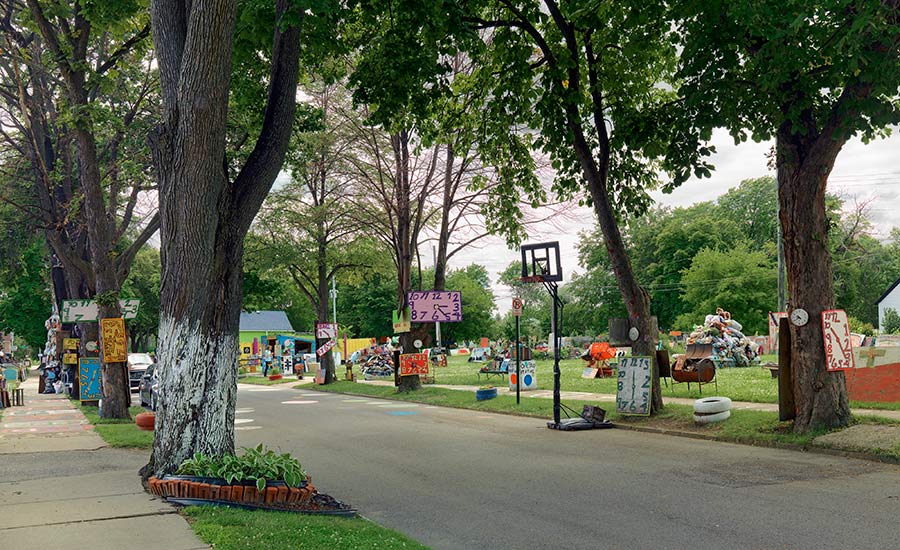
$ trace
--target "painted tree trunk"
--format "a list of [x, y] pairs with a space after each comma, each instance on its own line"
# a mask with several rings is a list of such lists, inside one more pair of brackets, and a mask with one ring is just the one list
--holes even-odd
[[[322, 323], [330, 323], [329, 314], [329, 283], [327, 273], [325, 231], [322, 220], [318, 221], [320, 228], [318, 233], [319, 239], [317, 253], [317, 322]], [[335, 381], [335, 370], [334, 353], [334, 347], [319, 358], [320, 367], [325, 370], [324, 382], [329, 385]], [[317, 349], [327, 344], [329, 339], [316, 338], [316, 345]]]
[[791, 135], [786, 128], [779, 132], [777, 144], [777, 163], [779, 183], [780, 221], [782, 228], [790, 300], [788, 312], [801, 308], [808, 312], [809, 322], [803, 326], [791, 325], [791, 360], [794, 377], [793, 385], [796, 405], [795, 432], [804, 433], [819, 428], [835, 428], [849, 425], [851, 417], [844, 373], [840, 372], [827, 372], [821, 318], [822, 311], [832, 309], [834, 304], [833, 279], [828, 241], [828, 224], [825, 207], [825, 190], [828, 176], [843, 142], [825, 142], [820, 138], [810, 144], [802, 137]]

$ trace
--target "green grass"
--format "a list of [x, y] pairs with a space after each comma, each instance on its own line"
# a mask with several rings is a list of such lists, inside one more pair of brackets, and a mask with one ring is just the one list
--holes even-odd
[[313, 550], [366, 549], [370, 548], [387, 549], [425, 549], [426, 547], [400, 533], [384, 528], [368, 520], [318, 516], [308, 516], [283, 512], [253, 511], [214, 507], [188, 507], [182, 511], [201, 540], [219, 550], [239, 550], [265, 548], [269, 550], [294, 549]]
[[98, 407], [79, 405], [80, 409], [99, 435], [109, 446], [117, 448], [135, 448], [148, 449], [152, 447], [154, 431], [140, 430], [134, 422], [133, 417], [145, 411], [142, 407], [133, 406], [128, 409], [132, 419], [128, 420], [99, 418]]
[[[717, 370], [718, 389], [715, 395], [728, 397], [735, 401], [762, 403], [778, 403], [777, 378], [772, 378], [769, 369], [753, 366], [744, 368], [726, 368]], [[593, 379], [580, 378], [585, 364], [581, 359], [560, 360], [561, 379], [560, 384], [562, 391], [576, 391], [612, 395], [616, 394], [616, 382], [615, 378]], [[507, 382], [493, 376], [486, 382], [484, 375], [479, 379], [477, 373], [478, 369], [491, 363], [468, 363], [465, 356], [450, 356], [447, 368], [436, 368], [436, 383], [442, 384], [479, 386], [488, 383], [503, 387]], [[662, 389], [663, 397], [699, 398], [712, 392], [717, 385], [704, 386], [704, 395], [696, 384], [690, 384], [690, 391], [686, 383], [674, 383], [669, 379]], [[539, 389], [551, 390], [553, 385], [553, 360], [536, 360], [536, 377]], [[900, 410], [900, 403], [857, 402], [853, 401], [851, 407], [885, 410]], [[766, 355], [761, 358], [763, 363], [768, 361], [777, 362], [777, 356]]]
[[[757, 367], [719, 369], [717, 373], [718, 383], [718, 395], [726, 396], [738, 401], [769, 403], [777, 403], [777, 379], [772, 379], [769, 370]], [[616, 378], [588, 379], [580, 377], [586, 363], [579, 359], [560, 360], [561, 377], [560, 382], [561, 390], [587, 392], [614, 395], [616, 391]], [[438, 384], [468, 385], [481, 385], [486, 383], [484, 375], [479, 382], [478, 369], [490, 363], [468, 363], [464, 356], [453, 356], [448, 358], [448, 367], [436, 369], [435, 377]], [[553, 360], [536, 360], [536, 377], [539, 389], [551, 390], [553, 385]], [[692, 384], [689, 392], [686, 384], [671, 384], [667, 387], [663, 385], [663, 397], [699, 398], [701, 395], [697, 384]], [[489, 383], [499, 385], [507, 383], [492, 376]]]
[[288, 378], [284, 378], [277, 380], [270, 380], [266, 377], [249, 375], [247, 376], [242, 376], [238, 378], [238, 383], [258, 385], [269, 386], [295, 382], [297, 382], [297, 377]]
[[[735, 409], [727, 422], [709, 425], [696, 425], [693, 420], [693, 408], [689, 405], [667, 404], [661, 413], [652, 417], [621, 416], [614, 412], [614, 403], [607, 401], [597, 401], [563, 400], [565, 404], [580, 412], [584, 404], [598, 405], [607, 410], [607, 418], [621, 425], [670, 430], [700, 434], [717, 440], [749, 444], [771, 444], [776, 443], [803, 446], [809, 446], [815, 438], [827, 432], [821, 431], [800, 435], [792, 433], [792, 422], [780, 422], [776, 412]], [[477, 402], [472, 392], [425, 386], [416, 392], [400, 393], [390, 386], [379, 386], [341, 381], [333, 384], [314, 388], [298, 386], [299, 388], [338, 393], [346, 393], [441, 406], [544, 418], [552, 418], [552, 399], [523, 397], [520, 405], [516, 405], [514, 396], [500, 395], [496, 398]], [[863, 416], [855, 419], [856, 423], [871, 424], [900, 425], [894, 420], [878, 417]], [[897, 449], [885, 451], [870, 450], [873, 454], [900, 459], [900, 444]]]

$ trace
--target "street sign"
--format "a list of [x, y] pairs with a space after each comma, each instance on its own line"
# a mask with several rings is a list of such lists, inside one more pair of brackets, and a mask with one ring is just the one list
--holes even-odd
[[316, 323], [316, 339], [336, 339], [337, 335], [337, 325], [334, 323]]
[[100, 341], [102, 346], [103, 360], [108, 363], [118, 363], [127, 361], [127, 345], [124, 320], [123, 318], [108, 318], [100, 320]]
[[[99, 318], [99, 309], [97, 303], [93, 300], [64, 300], [61, 315], [62, 323], [71, 323], [97, 321]], [[119, 300], [120, 307], [124, 319], [133, 319], [136, 317], [140, 303], [138, 299]]]
[[462, 322], [461, 301], [461, 291], [420, 291], [407, 293], [412, 322]]
[[851, 335], [847, 315], [844, 310], [828, 310], [822, 312], [822, 320], [823, 336], [826, 355], [826, 370], [831, 371], [845, 370], [854, 368], [854, 361], [852, 349]]
[[423, 374], [428, 374], [429, 370], [429, 362], [427, 353], [417, 353], [413, 354], [400, 354], [400, 363], [399, 376], [411, 376]]
[[521, 316], [523, 308], [523, 303], [522, 299], [518, 297], [514, 297], [512, 301], [512, 307], [511, 312], [513, 316]]
[[616, 410], [618, 414], [650, 416], [650, 400], [652, 375], [651, 368], [651, 357], [624, 357], [619, 361], [617, 386]]

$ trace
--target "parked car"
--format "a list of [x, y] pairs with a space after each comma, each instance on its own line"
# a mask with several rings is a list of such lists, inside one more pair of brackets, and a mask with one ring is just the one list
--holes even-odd
[[152, 411], [157, 411], [159, 383], [156, 372], [156, 364], [151, 364], [146, 370], [140, 380], [139, 387], [140, 405]]
[[152, 357], [146, 353], [132, 353], [128, 355], [129, 378], [130, 386], [132, 392], [138, 391], [142, 378], [149, 367], [155, 363]]

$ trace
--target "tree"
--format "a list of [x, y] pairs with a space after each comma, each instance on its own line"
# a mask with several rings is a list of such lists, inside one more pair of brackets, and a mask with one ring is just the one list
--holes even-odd
[[884, 311], [883, 326], [883, 332], [887, 334], [896, 334], [900, 333], [900, 314], [893, 308], [889, 308]]
[[[19, 142], [14, 146], [30, 161], [38, 210], [45, 218], [48, 241], [64, 267], [78, 271], [78, 278], [68, 284], [71, 294], [93, 296], [98, 304], [100, 318], [121, 317], [118, 295], [138, 249], [158, 230], [158, 216], [150, 217], [126, 248], [120, 245], [131, 225], [140, 192], [146, 188], [141, 151], [127, 130], [139, 123], [152, 80], [143, 53], [150, 27], [136, 2], [109, 2], [101, 8], [92, 3], [28, 0], [24, 3], [4, 1], [2, 27], [5, 40], [5, 100], [15, 108], [9, 109]], [[108, 418], [128, 418], [129, 387], [126, 364], [101, 358], [103, 405], [101, 416]], [[86, 323], [81, 326], [87, 340], [96, 340], [97, 324]], [[77, 213], [76, 229], [64, 213]], [[17, 139], [4, 132], [3, 137], [10, 143]]]
[[777, 236], [778, 198], [775, 179], [769, 175], [761, 177], [743, 180], [738, 187], [730, 189], [716, 200], [721, 216], [726, 217], [737, 224], [737, 229], [742, 239], [746, 239], [753, 249], [762, 250], [768, 243], [774, 243]]
[[751, 250], [749, 244], [743, 243], [727, 250], [705, 248], [695, 255], [689, 268], [685, 270], [681, 280], [682, 286], [681, 295], [688, 311], [676, 319], [675, 328], [689, 332], [696, 325], [702, 323], [705, 316], [714, 313], [719, 306], [731, 313], [733, 318], [743, 324], [743, 334], [762, 334], [767, 332], [767, 313], [775, 309], [775, 294], [771, 291], [777, 287], [777, 273], [771, 258], [762, 252]]
[[[556, 171], [555, 189], [566, 195], [585, 192], [595, 212], [630, 321], [641, 333], [635, 352], [652, 356], [655, 335], [651, 329], [649, 296], [639, 287], [617, 222], [627, 213], [641, 212], [649, 205], [648, 189], [660, 185], [658, 170], [670, 173], [669, 189], [686, 180], [692, 167], [698, 175], [709, 175], [709, 168], [701, 160], [711, 149], [699, 146], [697, 136], [675, 121], [681, 111], [670, 107], [679, 100], [672, 89], [675, 48], [671, 25], [664, 5], [593, 0], [575, 2], [498, 0], [476, 4], [448, 1], [434, 3], [441, 19], [429, 18], [430, 11], [392, 32], [390, 36], [414, 34], [408, 42], [418, 44], [409, 63], [425, 68], [410, 76], [407, 64], [380, 68], [357, 93], [382, 109], [389, 109], [400, 98], [410, 98], [410, 90], [427, 82], [425, 98], [440, 92], [440, 74], [447, 71], [439, 56], [449, 48], [460, 45], [477, 55], [477, 70], [468, 84], [483, 91], [473, 108], [482, 113], [486, 126], [481, 152], [497, 146], [499, 140], [521, 139], [546, 153]], [[366, 55], [371, 62], [362, 66], [371, 70], [375, 58], [386, 58], [389, 52], [376, 42]], [[654, 376], [653, 411], [662, 407], [658, 376]], [[534, 133], [520, 134], [511, 130], [532, 128]], [[453, 37], [449, 40], [434, 39], [443, 32]]]
[[487, 271], [482, 265], [472, 264], [463, 269], [451, 270], [447, 278], [447, 283], [452, 289], [461, 291], [462, 302], [463, 320], [457, 323], [445, 323], [441, 325], [442, 337], [450, 341], [474, 340], [491, 336], [494, 331], [494, 325], [493, 312], [495, 308], [494, 296], [490, 288], [490, 281]]
[[151, 0], [150, 8], [161, 86], [162, 116], [152, 141], [159, 186], [162, 271], [159, 360], [160, 400], [153, 454], [144, 475], [170, 473], [196, 451], [215, 456], [234, 452], [234, 423], [244, 240], [253, 219], [268, 194], [285, 158], [293, 126], [299, 73], [301, 25], [306, 16], [299, 6], [287, 0], [275, 2], [271, 46], [245, 35], [241, 37], [269, 61], [268, 87], [259, 133], [247, 158], [231, 178], [226, 139], [237, 4], [234, 0]]
[[39, 239], [33, 239], [18, 259], [10, 255], [9, 260], [18, 262], [0, 266], [0, 332], [14, 332], [18, 337], [23, 339], [32, 350], [41, 350], [47, 339], [47, 332], [41, 320], [47, 317], [50, 310], [51, 303], [46, 276], [46, 252]]
[[815, 0], [709, 2], [701, 0], [678, 1], [684, 45], [680, 74], [687, 108], [696, 114], [696, 124], [708, 128], [717, 124], [728, 128], [736, 140], [776, 138], [775, 157], [790, 302], [789, 310], [804, 308], [812, 321], [801, 327], [791, 324], [792, 360], [797, 411], [794, 428], [797, 433], [849, 425], [851, 417], [843, 372], [826, 372], [820, 314], [835, 304], [825, 196], [827, 179], [845, 142], [857, 134], [868, 140], [884, 133], [900, 120], [897, 85], [900, 80], [900, 5], [897, 1]]
[[161, 268], [159, 250], [152, 247], [145, 247], [137, 254], [128, 278], [122, 285], [122, 298], [136, 298], [141, 301], [135, 318], [128, 321], [128, 326], [132, 352], [147, 351], [152, 337], [155, 341], [159, 325], [160, 281]]

